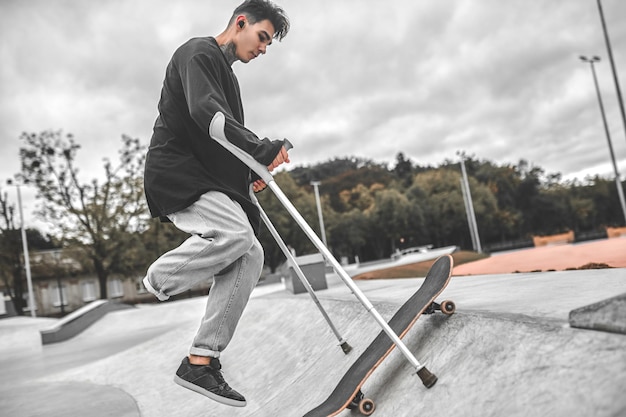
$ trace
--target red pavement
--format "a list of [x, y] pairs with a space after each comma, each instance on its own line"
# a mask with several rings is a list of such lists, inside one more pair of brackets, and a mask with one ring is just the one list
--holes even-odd
[[454, 268], [453, 275], [474, 275], [540, 271], [578, 269], [590, 264], [605, 264], [613, 268], [626, 268], [626, 237], [622, 237], [582, 243], [540, 247], [498, 254], [494, 254], [490, 257], [482, 260], [460, 265]]

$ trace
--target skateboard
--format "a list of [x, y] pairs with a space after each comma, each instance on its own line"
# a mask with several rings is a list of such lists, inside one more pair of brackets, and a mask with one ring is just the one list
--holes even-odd
[[[376, 405], [373, 400], [365, 397], [361, 388], [371, 374], [394, 349], [395, 345], [383, 330], [382, 330], [345, 374], [329, 397], [321, 404], [307, 413], [305, 417], [335, 416], [345, 409], [358, 409], [361, 414], [370, 415], [375, 411]], [[447, 285], [450, 279], [453, 262], [451, 255], [446, 255], [437, 259], [432, 266], [420, 288], [409, 298], [388, 322], [393, 331], [401, 338], [406, 334], [422, 314], [433, 314], [436, 310], [448, 315], [454, 314], [456, 308], [454, 302], [449, 300], [438, 303], [434, 301]], [[433, 374], [426, 387], [430, 388], [436, 383], [437, 379]]]

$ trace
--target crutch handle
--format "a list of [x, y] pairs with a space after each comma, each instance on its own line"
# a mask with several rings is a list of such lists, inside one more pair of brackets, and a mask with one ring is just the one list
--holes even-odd
[[[224, 132], [225, 122], [225, 115], [221, 112], [217, 112], [212, 119], [209, 128], [209, 132], [210, 136], [250, 168], [268, 185], [274, 179], [267, 167], [257, 161], [250, 155], [230, 142], [226, 137]], [[294, 147], [286, 138], [284, 141], [284, 147], [288, 150]]]

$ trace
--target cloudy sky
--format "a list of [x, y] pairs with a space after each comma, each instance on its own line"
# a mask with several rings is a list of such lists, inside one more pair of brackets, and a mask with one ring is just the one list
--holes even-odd
[[[391, 163], [401, 151], [415, 163], [436, 165], [460, 151], [501, 164], [518, 162], [521, 158], [570, 180], [596, 174], [613, 177], [609, 152], [589, 65], [578, 60], [581, 54], [601, 56], [597, 72], [620, 172], [626, 175], [626, 140], [596, 2], [592, 0], [348, 0], [281, 0], [293, 24], [287, 38], [270, 46], [267, 54], [248, 64], [234, 63], [242, 89], [248, 127], [261, 136], [290, 139], [294, 144], [291, 165], [306, 165], [344, 156], [356, 156]], [[0, 9], [0, 190], [16, 193], [3, 184], [19, 170], [19, 134], [54, 129], [73, 134], [82, 147], [79, 156], [83, 175], [88, 179], [102, 175], [102, 157], [116, 159], [122, 133], [149, 142], [165, 67], [173, 51], [190, 37], [220, 34], [238, 0], [1, 0]], [[602, 0], [622, 91], [626, 86], [626, 1]], [[26, 217], [35, 206], [33, 189], [23, 188]]]

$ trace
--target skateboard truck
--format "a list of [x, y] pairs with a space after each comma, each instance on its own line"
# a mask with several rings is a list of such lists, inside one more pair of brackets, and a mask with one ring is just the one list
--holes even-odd
[[346, 408], [351, 409], [358, 409], [361, 414], [368, 416], [372, 414], [376, 410], [376, 405], [372, 399], [366, 398], [361, 390], [359, 390], [351, 402]]
[[251, 155], [229, 142], [224, 133], [225, 121], [225, 115], [218, 111], [211, 121], [209, 128], [209, 134], [216, 141], [254, 171], [267, 185], [314, 245], [322, 254], [327, 261], [331, 264], [335, 271], [366, 309], [373, 317], [382, 329], [411, 364], [426, 387], [430, 389], [435, 383], [437, 378], [427, 370], [416, 358], [375, 308], [334, 257], [330, 251], [312, 229], [275, 182], [267, 167], [255, 160]]
[[455, 311], [456, 307], [454, 302], [450, 300], [446, 300], [440, 303], [432, 302], [424, 312], [423, 314], [434, 314], [436, 310], [441, 312], [447, 315], [452, 315]]

